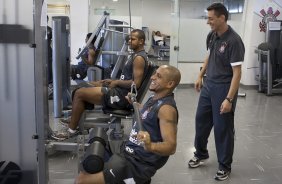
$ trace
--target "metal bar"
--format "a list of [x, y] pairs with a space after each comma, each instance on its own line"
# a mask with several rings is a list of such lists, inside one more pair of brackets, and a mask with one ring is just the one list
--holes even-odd
[[90, 123], [84, 122], [84, 128], [91, 128], [100, 127], [107, 128], [111, 125], [107, 122], [88, 122]]
[[102, 30], [109, 31], [109, 32], [113, 32], [121, 34], [128, 35], [128, 33], [126, 33], [114, 30], [106, 28], [102, 28]]
[[272, 95], [272, 65], [270, 57], [270, 51], [267, 51], [267, 95]]
[[92, 34], [88, 40], [86, 44], [77, 56], [76, 59], [79, 59], [84, 53], [88, 48], [88, 47], [96, 35], [96, 39], [100, 33], [101, 30], [104, 25], [105, 27], [107, 23], [107, 19], [108, 15], [104, 15], [101, 19], [96, 28], [92, 33]]
[[[59, 151], [71, 151], [76, 152], [78, 148], [78, 144], [77, 143], [65, 142], [48, 142], [50, 143], [46, 145], [47, 149]], [[87, 143], [85, 143], [84, 146], [87, 147], [90, 145]]]
[[102, 54], [114, 55], [121, 56], [127, 56], [128, 54], [128, 52], [116, 51], [102, 51]]
[[61, 34], [61, 23], [62, 23], [60, 19], [53, 19], [53, 28], [52, 32], [53, 38], [52, 42], [53, 44], [53, 52], [52, 56], [53, 62], [52, 61], [53, 79], [53, 93], [54, 113], [54, 117], [57, 118], [61, 117], [62, 115], [63, 106], [62, 93], [61, 86], [62, 88], [62, 79], [61, 70], [62, 72], [61, 58], [62, 58], [60, 50], [61, 50], [61, 40], [60, 40], [62, 35]]
[[129, 25], [121, 25], [123, 24], [120, 25], [110, 24], [109, 27], [120, 28], [129, 28], [133, 29], [134, 28]]
[[35, 78], [34, 82], [35, 88], [35, 103], [36, 111], [35, 116], [36, 128], [36, 132], [38, 136], [37, 145], [37, 178], [35, 179], [37, 184], [49, 183], [49, 177], [48, 154], [46, 150], [46, 140], [49, 133], [50, 135], [49, 117], [48, 103], [48, 96], [46, 88], [47, 80], [46, 76], [47, 76], [46, 72], [47, 54], [47, 41], [45, 38], [46, 33], [46, 29], [42, 28], [41, 23], [41, 17], [43, 0], [39, 0], [37, 1], [33, 1], [34, 11], [33, 17], [34, 27], [34, 42], [36, 46], [36, 49], [34, 49], [34, 72]]
[[[114, 79], [116, 79], [119, 71], [122, 66], [123, 65], [124, 65], [126, 61], [125, 61], [126, 59], [124, 55], [119, 55], [118, 60], [117, 58], [116, 64], [115, 64], [111, 74], [111, 78]], [[127, 49], [127, 45], [125, 41], [124, 43], [121, 50], [122, 53], [126, 51]]]
[[263, 64], [261, 58], [261, 54], [259, 51], [258, 55], [259, 65], [259, 80], [258, 78], [259, 82], [259, 86], [257, 87], [259, 87], [258, 91], [261, 92], [262, 92], [262, 83], [263, 69]]

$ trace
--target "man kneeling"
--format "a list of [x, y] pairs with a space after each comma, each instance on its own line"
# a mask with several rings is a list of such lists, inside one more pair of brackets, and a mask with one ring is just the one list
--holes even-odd
[[145, 183], [150, 180], [157, 170], [164, 166], [170, 155], [174, 154], [176, 150], [176, 145], [178, 117], [178, 112], [174, 98], [173, 91], [180, 81], [181, 75], [178, 69], [172, 66], [162, 65], [157, 69], [156, 73], [152, 75], [149, 90], [155, 92], [141, 108], [140, 104], [143, 131], [139, 128], [135, 120], [130, 134], [129, 139], [121, 143], [117, 150], [112, 150], [112, 154], [108, 161], [105, 163], [104, 170], [95, 174], [89, 174], [81, 171], [79, 175], [76, 179], [76, 184], [85, 184], [124, 183]]

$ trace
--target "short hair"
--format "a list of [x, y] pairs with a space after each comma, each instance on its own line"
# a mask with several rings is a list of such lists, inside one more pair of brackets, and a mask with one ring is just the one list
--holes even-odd
[[214, 3], [210, 5], [207, 9], [207, 11], [215, 10], [214, 11], [216, 16], [218, 17], [222, 15], [226, 16], [225, 17], [225, 21], [229, 20], [228, 19], [228, 13], [229, 15], [228, 11], [225, 6], [221, 3]]
[[133, 33], [137, 33], [138, 37], [137, 35], [138, 39], [143, 39], [145, 45], [145, 39], [146, 39], [144, 31], [143, 31], [139, 29], [134, 29], [130, 32]]
[[168, 71], [167, 75], [167, 79], [168, 78], [173, 81], [175, 82], [174, 85], [174, 89], [180, 82], [181, 78], [181, 74], [178, 68], [175, 67], [170, 65], [162, 65], [159, 67], [163, 68]]
[[[86, 37], [87, 37], [88, 40], [91, 36], [92, 34], [92, 33], [88, 33]], [[94, 38], [93, 40], [92, 38], [91, 44], [94, 44], [95, 42]]]

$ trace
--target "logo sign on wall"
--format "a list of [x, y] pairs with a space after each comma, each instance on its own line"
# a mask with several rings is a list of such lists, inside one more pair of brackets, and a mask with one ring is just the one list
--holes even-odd
[[265, 9], [261, 9], [260, 12], [260, 13], [263, 17], [261, 22], [259, 23], [260, 31], [261, 32], [266, 32], [266, 26], [269, 21], [275, 21], [277, 20], [277, 16], [281, 15], [280, 14], [280, 12], [281, 11], [277, 10], [274, 12], [272, 7], [270, 7], [267, 10], [267, 12]]

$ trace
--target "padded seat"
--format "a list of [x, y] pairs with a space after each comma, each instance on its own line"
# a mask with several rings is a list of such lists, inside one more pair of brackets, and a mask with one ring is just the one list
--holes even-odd
[[124, 117], [131, 116], [133, 114], [133, 110], [131, 109], [124, 109], [122, 110], [118, 109], [114, 109], [106, 108], [108, 109], [103, 109], [103, 112], [106, 114], [112, 114], [114, 116], [119, 116]]

